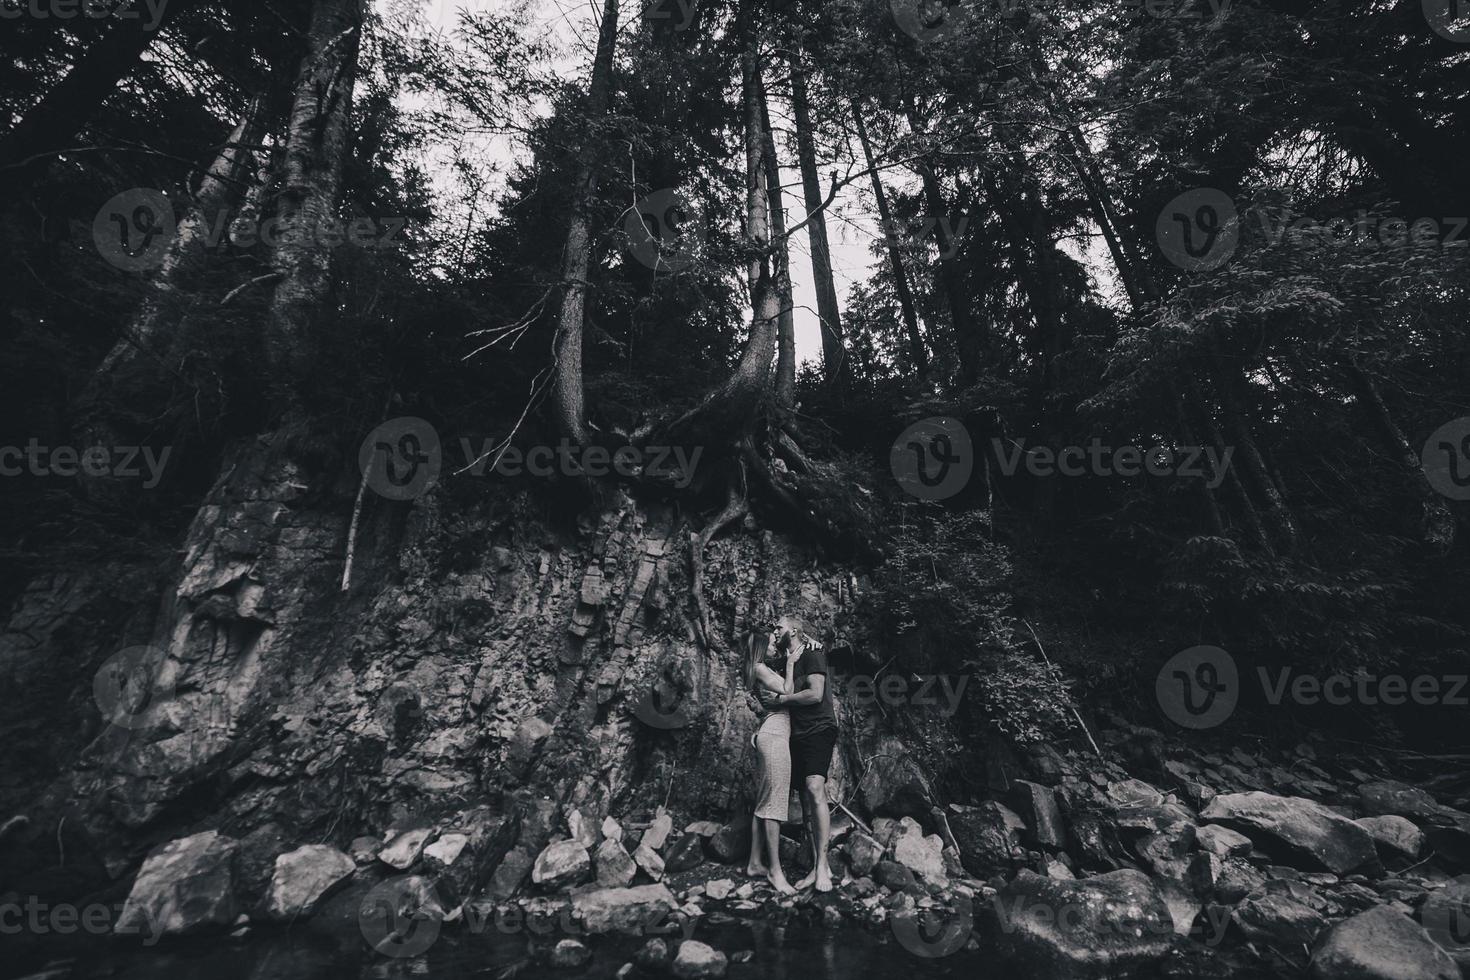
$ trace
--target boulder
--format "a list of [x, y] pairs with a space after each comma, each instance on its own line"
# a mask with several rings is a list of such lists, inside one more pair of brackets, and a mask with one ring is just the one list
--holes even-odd
[[601, 836], [605, 839], [621, 842], [623, 835], [623, 830], [620, 824], [611, 815], [604, 818], [601, 827]]
[[1386, 862], [1412, 861], [1417, 859], [1423, 848], [1426, 835], [1414, 823], [1405, 817], [1394, 815], [1383, 815], [1359, 818], [1355, 822], [1366, 829], [1372, 837], [1381, 858]]
[[703, 820], [692, 822], [686, 826], [684, 830], [685, 834], [691, 834], [706, 838], [710, 837], [719, 831], [721, 825], [713, 821]]
[[1205, 905], [1192, 889], [1180, 882], [1166, 878], [1159, 878], [1155, 882], [1170, 914], [1176, 935], [1185, 936], [1189, 934], [1196, 919]]
[[567, 828], [571, 838], [577, 841], [590, 850], [595, 848], [599, 840], [600, 835], [593, 818], [589, 816], [587, 811], [573, 807], [566, 807], [565, 814]]
[[234, 860], [238, 845], [236, 841], [211, 830], [165, 843], [154, 849], [144, 861], [122, 910], [115, 931], [120, 934], [135, 934], [149, 938], [190, 933], [214, 927], [228, 927], [234, 922], [236, 912], [234, 898]]
[[1108, 784], [1106, 791], [1107, 796], [1118, 808], [1147, 807], [1163, 805], [1166, 796], [1155, 787], [1141, 780], [1129, 778]]
[[651, 972], [660, 972], [666, 969], [669, 957], [668, 943], [663, 938], [651, 938], [643, 945], [635, 955], [634, 962], [639, 966]]
[[384, 846], [378, 853], [378, 859], [391, 867], [401, 871], [407, 869], [418, 860], [425, 846], [434, 834], [433, 828], [422, 827], [389, 833]]
[[1269, 945], [1285, 950], [1299, 950], [1309, 948], [1327, 923], [1325, 918], [1312, 908], [1286, 895], [1258, 891], [1248, 896], [1232, 911], [1231, 920], [1251, 942]]
[[463, 855], [470, 842], [469, 835], [457, 832], [442, 834], [433, 844], [425, 847], [422, 852], [423, 859], [432, 867], [443, 869], [454, 865]]
[[665, 871], [665, 863], [663, 859], [656, 851], [645, 844], [641, 842], [632, 855], [632, 859], [653, 881], [659, 881], [663, 878]]
[[373, 862], [382, 846], [382, 842], [379, 838], [370, 836], [360, 836], [353, 839], [348, 850], [348, 854], [358, 866], [365, 866]]
[[666, 886], [660, 883], [627, 888], [601, 889], [578, 894], [572, 897], [573, 910], [587, 931], [595, 934], [618, 932], [634, 935], [651, 926], [663, 923], [668, 915], [678, 907], [678, 902]]
[[550, 841], [557, 810], [555, 804], [545, 799], [521, 800], [515, 808], [512, 816], [497, 826], [497, 836], [505, 834], [502, 844], [513, 842], [501, 856], [491, 852], [494, 866], [485, 889], [489, 898], [504, 902], [518, 891], [533, 868], [537, 857]]
[[871, 873], [884, 854], [884, 847], [873, 838], [858, 831], [845, 844], [849, 858], [849, 863], [852, 874], [856, 877], [864, 877]]
[[1265, 875], [1248, 862], [1239, 857], [1222, 860], [1219, 872], [1215, 878], [1215, 896], [1221, 903], [1232, 904], [1240, 901], [1248, 894], [1265, 885], [1266, 881]]
[[586, 848], [576, 840], [565, 840], [548, 845], [536, 859], [532, 871], [532, 882], [547, 890], [559, 890], [582, 883], [591, 877], [591, 858]]
[[596, 876], [596, 883], [599, 888], [624, 888], [631, 884], [636, 874], [637, 868], [634, 861], [617, 838], [607, 837], [599, 846], [595, 854]]
[[662, 850], [673, 828], [672, 818], [667, 812], [660, 810], [654, 820], [646, 830], [639, 842], [639, 847], [646, 847], [654, 851]]
[[1397, 815], [1425, 819], [1439, 814], [1443, 808], [1427, 791], [1401, 782], [1390, 780], [1381, 780], [1362, 784], [1359, 788], [1359, 807], [1366, 815], [1373, 816]]
[[917, 881], [912, 871], [903, 865], [889, 860], [881, 860], [875, 867], [872, 877], [880, 884], [894, 891], [905, 891], [917, 888]]
[[716, 950], [704, 943], [693, 940], [686, 940], [680, 944], [672, 966], [673, 975], [680, 980], [708, 980], [724, 976], [727, 969], [727, 959], [724, 953]]
[[1120, 808], [1114, 812], [1112, 819], [1114, 824], [1121, 831], [1150, 834], [1167, 833], [1177, 833], [1180, 827], [1194, 827], [1195, 816], [1179, 804], [1166, 803], [1158, 805], [1143, 805]]
[[951, 805], [947, 820], [958, 847], [964, 868], [971, 874], [982, 877], [1001, 871], [1009, 870], [1025, 858], [1018, 833], [1025, 825], [1019, 816], [1000, 803], [990, 801], [975, 807]]
[[996, 895], [999, 931], [997, 943], [1024, 971], [1023, 975], [1068, 978], [1135, 975], [1167, 956], [1174, 934], [1174, 921], [1162, 895], [1146, 875], [1134, 870], [1120, 870], [1077, 881], [1057, 881], [1024, 870]]
[[1247, 855], [1253, 850], [1253, 845], [1249, 838], [1229, 828], [1217, 825], [1208, 824], [1196, 829], [1196, 841], [1200, 850], [1213, 854], [1221, 858]]
[[487, 891], [492, 899], [503, 901], [513, 896], [519, 889], [534, 866], [535, 857], [518, 844], [503, 859], [492, 874]]
[[925, 835], [922, 827], [911, 817], [904, 816], [900, 823], [900, 832], [893, 843], [894, 859], [926, 880], [945, 885], [948, 881], [942, 854], [944, 846], [943, 840], [937, 835]]
[[289, 921], [312, 914], [320, 901], [335, 888], [349, 879], [357, 867], [351, 857], [328, 845], [310, 844], [277, 857], [266, 900], [266, 914], [277, 921]]
[[664, 858], [664, 869], [666, 874], [674, 874], [693, 869], [704, 860], [704, 838], [696, 833], [687, 833], [672, 844]]
[[1012, 785], [1008, 800], [1015, 812], [1025, 823], [1025, 828], [1021, 833], [1021, 839], [1030, 845], [1053, 850], [1061, 849], [1066, 843], [1065, 824], [1053, 790], [1049, 787], [1025, 780], [1016, 780]]
[[735, 883], [729, 879], [716, 879], [708, 882], [705, 887], [705, 894], [712, 900], [721, 901], [729, 897], [735, 888]]
[[708, 839], [708, 849], [711, 856], [722, 863], [731, 864], [745, 860], [748, 856], [750, 848], [750, 829], [748, 820], [725, 824]]
[[581, 966], [591, 959], [592, 952], [586, 945], [576, 939], [566, 938], [557, 942], [550, 953], [549, 962], [553, 967], [561, 969], [569, 969]]
[[1076, 856], [1082, 866], [1095, 871], [1116, 870], [1119, 866], [1118, 859], [1124, 852], [1119, 831], [1112, 817], [1090, 808], [1074, 809], [1069, 813], [1069, 852]]
[[1134, 849], [1139, 858], [1156, 874], [1182, 881], [1187, 875], [1196, 841], [1195, 826], [1190, 824], [1172, 826], [1164, 832], [1149, 834], [1135, 842]]
[[1284, 847], [1306, 864], [1339, 874], [1378, 867], [1377, 852], [1371, 835], [1360, 825], [1316, 802], [1299, 797], [1282, 797], [1263, 792], [1246, 792], [1216, 796], [1201, 814], [1202, 819], [1231, 825], [1259, 835], [1267, 841]]
[[493, 872], [497, 871], [520, 831], [520, 818], [515, 813], [507, 814], [496, 813], [487, 807], [477, 807], [460, 813], [442, 827], [438, 839], [423, 849], [422, 857], [425, 869], [444, 889], [449, 901], [455, 902], [483, 891]]
[[1340, 922], [1327, 931], [1312, 955], [1311, 974], [1317, 980], [1459, 980], [1459, 970], [1448, 954], [1438, 946], [1425, 930], [1406, 916], [1385, 906], [1378, 906]]

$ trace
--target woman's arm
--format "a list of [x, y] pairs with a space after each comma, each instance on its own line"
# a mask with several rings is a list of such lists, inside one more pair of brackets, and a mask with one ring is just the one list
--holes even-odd
[[759, 683], [768, 690], [775, 693], [789, 693], [793, 690], [792, 683], [791, 665], [788, 664], [786, 677], [784, 679], [764, 664], [757, 664], [755, 671]]

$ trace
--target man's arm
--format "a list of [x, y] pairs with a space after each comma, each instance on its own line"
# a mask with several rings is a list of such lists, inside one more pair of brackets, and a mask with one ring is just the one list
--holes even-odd
[[777, 705], [809, 705], [821, 702], [824, 694], [826, 678], [825, 674], [808, 674], [805, 679], [807, 684], [803, 689], [795, 693], [778, 695], [776, 699]]

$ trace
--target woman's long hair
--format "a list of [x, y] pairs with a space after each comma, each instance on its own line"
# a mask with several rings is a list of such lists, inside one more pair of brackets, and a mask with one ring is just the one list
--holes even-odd
[[747, 633], [740, 644], [744, 654], [742, 678], [746, 690], [752, 693], [757, 692], [756, 666], [764, 661], [769, 653], [770, 638], [765, 633]]

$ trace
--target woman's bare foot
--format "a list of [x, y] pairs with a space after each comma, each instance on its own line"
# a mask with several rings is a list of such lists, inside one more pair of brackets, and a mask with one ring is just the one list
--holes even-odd
[[816, 891], [825, 893], [833, 890], [830, 868], [820, 868], [809, 873], [795, 884], [795, 888], [799, 890], [814, 886]]
[[796, 889], [789, 883], [781, 869], [778, 868], [769, 873], [768, 879], [773, 887], [779, 894], [786, 895], [792, 895], [796, 894]]
[[766, 877], [769, 873], [767, 868], [762, 864], [754, 860], [750, 860], [747, 864], [745, 872], [748, 877]]

